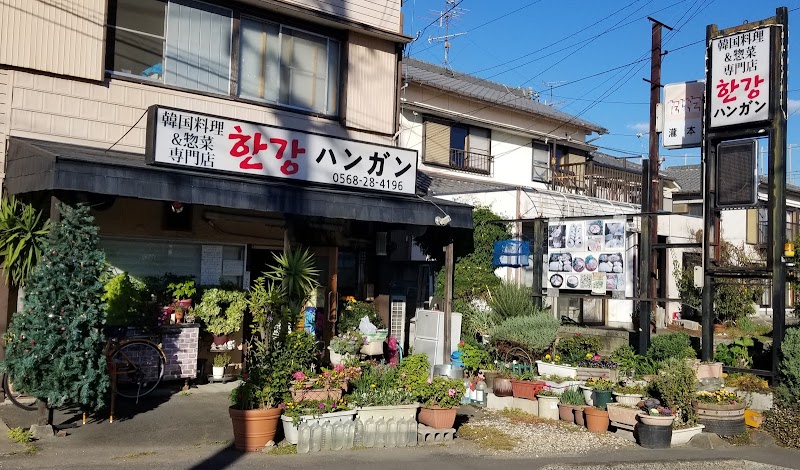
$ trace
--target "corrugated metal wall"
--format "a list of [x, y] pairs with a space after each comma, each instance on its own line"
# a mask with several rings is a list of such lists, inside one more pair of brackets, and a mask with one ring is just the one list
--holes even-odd
[[394, 51], [394, 43], [388, 41], [357, 34], [351, 32], [348, 48], [345, 119], [347, 126], [390, 134], [394, 133], [397, 57]]
[[102, 80], [104, 75], [104, 44], [107, 0], [0, 0], [0, 64], [20, 67], [93, 80]]

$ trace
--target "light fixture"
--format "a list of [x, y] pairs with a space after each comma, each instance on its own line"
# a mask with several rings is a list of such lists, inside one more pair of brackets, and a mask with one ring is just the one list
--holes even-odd
[[438, 216], [436, 216], [434, 220], [437, 226], [448, 226], [451, 221], [451, 217], [448, 215], [446, 213], [444, 217]]
[[181, 213], [184, 209], [184, 204], [178, 201], [173, 201], [171, 204], [171, 208], [173, 212], [177, 214]]

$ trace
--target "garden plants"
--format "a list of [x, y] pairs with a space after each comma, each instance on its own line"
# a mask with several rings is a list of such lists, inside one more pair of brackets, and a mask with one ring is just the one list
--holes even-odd
[[584, 335], [577, 333], [569, 337], [561, 338], [557, 341], [555, 349], [556, 354], [559, 355], [566, 364], [577, 365], [588, 357], [594, 357], [601, 345], [599, 337]]
[[652, 392], [661, 403], [672, 410], [677, 415], [672, 425], [677, 428], [692, 427], [697, 424], [697, 415], [692, 405], [695, 398], [695, 388], [696, 378], [694, 372], [684, 359], [676, 358], [667, 361], [651, 383]]
[[[246, 294], [240, 290], [232, 289], [212, 288], [204, 292], [199, 303], [193, 309], [194, 315], [203, 322], [207, 331], [218, 337], [222, 337], [240, 330], [248, 306]], [[217, 344], [225, 343], [225, 340], [220, 340]]]
[[420, 388], [413, 390], [422, 404], [418, 419], [420, 423], [427, 425], [436, 429], [443, 429], [452, 428], [455, 421], [457, 409], [466, 390], [462, 380], [442, 377], [428, 378]]
[[677, 359], [692, 359], [696, 358], [696, 353], [691, 346], [690, 337], [685, 333], [679, 332], [670, 334], [658, 335], [653, 337], [647, 353], [648, 357], [657, 362], [663, 362], [670, 358]]

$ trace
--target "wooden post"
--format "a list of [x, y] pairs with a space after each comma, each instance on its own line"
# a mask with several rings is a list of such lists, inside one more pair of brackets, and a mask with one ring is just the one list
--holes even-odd
[[445, 279], [444, 314], [443, 351], [444, 352], [443, 359], [443, 364], [450, 364], [451, 347], [452, 313], [453, 288], [454, 266], [454, 248], [452, 235], [448, 244], [445, 248]]

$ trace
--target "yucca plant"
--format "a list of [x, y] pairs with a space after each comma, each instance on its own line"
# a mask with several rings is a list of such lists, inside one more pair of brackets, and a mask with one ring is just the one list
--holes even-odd
[[306, 248], [291, 250], [287, 252], [273, 254], [275, 262], [265, 274], [266, 278], [276, 282], [285, 298], [289, 313], [289, 321], [287, 327], [291, 328], [297, 321], [305, 304], [310, 298], [314, 290], [320, 285], [317, 280], [320, 270], [315, 267], [314, 255]]
[[50, 220], [44, 218], [42, 212], [35, 209], [32, 205], [23, 203], [12, 196], [0, 200], [0, 258], [6, 281], [18, 286], [23, 286], [28, 276], [41, 258], [43, 246], [50, 230]]

